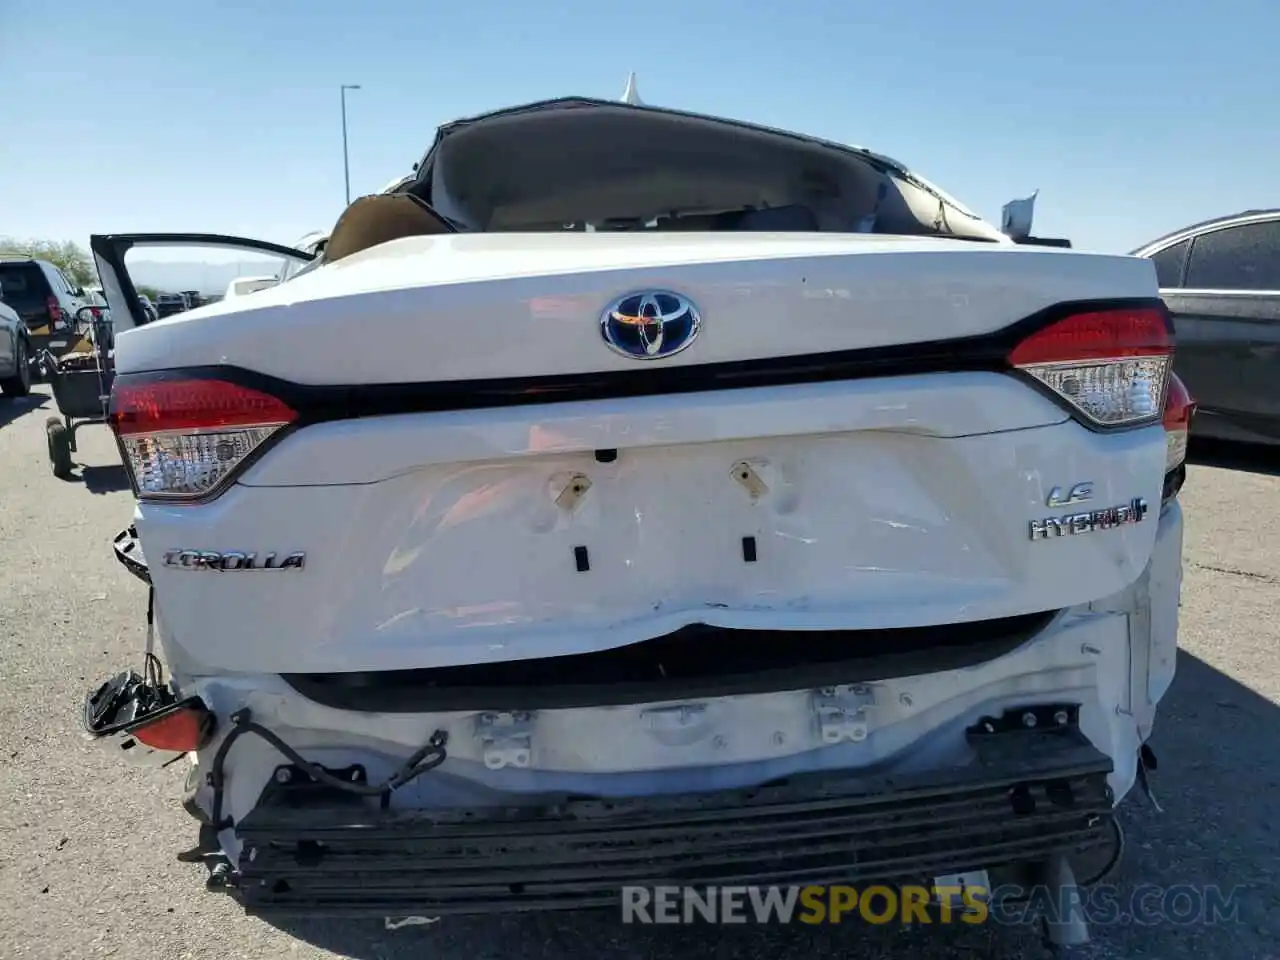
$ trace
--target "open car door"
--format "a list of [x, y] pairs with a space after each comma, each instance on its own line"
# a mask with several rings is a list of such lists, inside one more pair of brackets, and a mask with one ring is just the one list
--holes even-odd
[[148, 294], [154, 302], [162, 295], [198, 291], [201, 305], [220, 300], [235, 278], [273, 276], [283, 283], [316, 258], [318, 254], [270, 242], [224, 235], [184, 233], [149, 233], [141, 234], [92, 234], [90, 243], [105, 297], [112, 314], [115, 333], [151, 322], [139, 300], [140, 294]]

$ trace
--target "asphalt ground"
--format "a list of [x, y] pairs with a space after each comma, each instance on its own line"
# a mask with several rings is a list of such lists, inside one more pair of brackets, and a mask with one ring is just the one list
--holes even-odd
[[[1010, 958], [1043, 956], [1035, 927], [986, 925], [874, 926], [856, 921], [833, 926], [623, 926], [615, 913], [446, 921], [391, 931], [379, 923], [309, 923], [285, 931], [243, 916], [228, 897], [204, 892], [204, 867], [175, 859], [195, 841], [194, 823], [178, 808], [182, 771], [133, 768], [85, 740], [78, 722], [85, 689], [138, 659], [143, 640], [145, 590], [112, 559], [109, 540], [131, 519], [132, 501], [107, 428], [89, 425], [81, 431], [75, 478], [60, 482], [49, 472], [43, 426], [55, 406], [44, 387], [25, 401], [0, 400], [0, 958], [120, 957], [141, 960], [309, 957], [484, 959], [489, 958], [806, 958]], [[1161, 764], [1152, 782], [1164, 813], [1157, 813], [1134, 792], [1121, 808], [1129, 849], [1115, 880], [1121, 904], [1145, 883], [1192, 892], [1216, 886], [1221, 902], [1236, 909], [1218, 922], [1095, 923], [1089, 957], [1215, 960], [1280, 959], [1280, 568], [1280, 463], [1255, 453], [1199, 447], [1183, 495], [1187, 522], [1180, 654], [1176, 683], [1162, 706], [1153, 743]], [[1194, 914], [1187, 898], [1169, 908]], [[1141, 902], [1160, 905], [1158, 890]]]

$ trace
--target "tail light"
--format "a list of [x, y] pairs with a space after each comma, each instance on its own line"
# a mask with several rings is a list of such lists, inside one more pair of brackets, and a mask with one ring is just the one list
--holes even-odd
[[50, 294], [46, 301], [46, 309], [52, 329], [60, 329], [63, 322], [63, 312], [56, 297]]
[[179, 699], [178, 691], [171, 685], [163, 682], [158, 669], [152, 670], [154, 656], [147, 653], [148, 665], [145, 676], [133, 671], [124, 672], [103, 683], [85, 699], [83, 710], [84, 729], [94, 738], [111, 737], [131, 759], [150, 759], [152, 754], [197, 752], [209, 743], [217, 727], [217, 717], [197, 694]]
[[192, 701], [181, 703], [165, 711], [154, 719], [146, 720], [128, 730], [129, 735], [140, 744], [158, 751], [184, 753], [198, 751], [209, 742], [215, 726], [216, 718], [203, 704], [193, 697]]
[[120, 375], [113, 384], [108, 419], [116, 435], [138, 499], [194, 502], [212, 497], [229, 484], [262, 444], [295, 421], [298, 414], [281, 400], [259, 390], [217, 379], [176, 377], [136, 380]]
[[1105, 309], [1071, 315], [1040, 330], [1019, 343], [1008, 357], [1009, 363], [1042, 384], [1079, 414], [1084, 422], [1098, 428], [1133, 426], [1159, 420], [1171, 367], [1173, 344], [1166, 311], [1160, 306]]
[[1173, 471], [1184, 463], [1187, 457], [1189, 438], [1189, 427], [1197, 405], [1180, 378], [1175, 374], [1170, 377], [1163, 417], [1163, 423], [1166, 433], [1167, 442], [1166, 473]]

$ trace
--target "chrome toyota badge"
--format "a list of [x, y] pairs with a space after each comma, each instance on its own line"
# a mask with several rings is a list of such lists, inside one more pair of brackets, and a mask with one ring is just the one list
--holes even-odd
[[601, 315], [601, 332], [604, 340], [614, 352], [636, 359], [655, 359], [673, 355], [689, 346], [698, 335], [701, 325], [701, 314], [693, 303], [677, 293], [661, 290], [650, 290], [624, 295], [609, 305]]

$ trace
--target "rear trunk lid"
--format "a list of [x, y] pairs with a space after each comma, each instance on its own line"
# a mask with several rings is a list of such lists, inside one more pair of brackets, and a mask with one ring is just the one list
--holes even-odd
[[632, 291], [671, 290], [689, 299], [707, 320], [693, 347], [646, 367], [646, 377], [668, 370], [796, 356], [912, 346], [994, 333], [1059, 302], [1146, 295], [1155, 287], [1149, 264], [1128, 258], [929, 238], [819, 234], [464, 234], [406, 238], [375, 247], [255, 294], [251, 301], [227, 300], [176, 316], [154, 331], [121, 336], [116, 360], [121, 373], [219, 362], [306, 384], [392, 384], [489, 380], [636, 371], [636, 360], [606, 349], [601, 336], [601, 313], [611, 301]]

